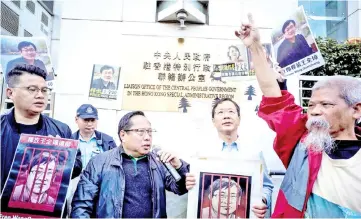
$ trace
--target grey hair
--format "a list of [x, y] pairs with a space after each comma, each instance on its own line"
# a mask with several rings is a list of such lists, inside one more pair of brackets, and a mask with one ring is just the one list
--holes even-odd
[[326, 79], [318, 81], [312, 88], [312, 92], [316, 91], [321, 89], [328, 88], [332, 89], [337, 88], [339, 92], [340, 97], [350, 106], [352, 106], [358, 103], [361, 103], [361, 80], [358, 79], [350, 76], [328, 76]]

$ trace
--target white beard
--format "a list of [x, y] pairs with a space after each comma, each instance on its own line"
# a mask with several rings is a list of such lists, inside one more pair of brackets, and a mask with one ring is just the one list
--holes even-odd
[[303, 143], [305, 148], [310, 150], [311, 152], [320, 153], [324, 151], [328, 153], [335, 149], [336, 145], [334, 144], [334, 140], [329, 133], [330, 126], [328, 122], [324, 119], [315, 117], [312, 117], [307, 120], [306, 127], [307, 128], [309, 132], [305, 139]]

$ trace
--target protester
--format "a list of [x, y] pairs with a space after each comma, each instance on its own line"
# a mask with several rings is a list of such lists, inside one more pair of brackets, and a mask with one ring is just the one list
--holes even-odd
[[[187, 192], [185, 185], [185, 175], [189, 170], [189, 165], [172, 154], [164, 151], [159, 151], [159, 158], [155, 153], [151, 152], [153, 130], [149, 121], [141, 111], [135, 111], [126, 114], [119, 122], [118, 131], [122, 145], [116, 148], [98, 155], [92, 158], [83, 172], [73, 199], [71, 217], [76, 218], [90, 217], [101, 218], [163, 218], [167, 217], [166, 208], [166, 197], [165, 190], [171, 191], [176, 194], [181, 195]], [[167, 162], [177, 170], [181, 177], [178, 183], [161, 162]]]
[[[241, 116], [240, 112], [240, 108], [237, 103], [232, 100], [233, 99], [225, 98], [217, 101], [214, 105], [212, 111], [212, 119], [213, 123], [217, 130], [219, 138], [219, 142], [215, 142], [219, 149], [219, 152], [237, 154], [235, 153], [246, 154], [252, 154], [255, 152], [257, 152], [264, 166], [263, 179], [263, 193], [262, 202], [257, 204], [253, 206], [252, 210], [258, 218], [264, 218], [267, 210], [270, 206], [272, 195], [273, 188], [273, 184], [268, 174], [262, 151], [256, 151], [256, 145], [249, 145], [244, 143], [238, 134], [238, 129], [240, 124]], [[187, 178], [186, 181], [187, 185], [187, 189], [191, 189], [195, 184], [196, 180], [194, 174], [187, 174]], [[208, 150], [212, 150], [211, 146], [207, 146]], [[253, 152], [248, 152], [251, 150]]]
[[271, 129], [276, 132], [276, 138], [274, 144], [274, 148], [287, 170], [278, 197], [273, 216], [277, 218], [283, 217], [288, 218], [332, 218], [361, 217], [361, 176], [358, 172], [361, 168], [361, 147], [360, 128], [355, 126], [356, 122], [361, 116], [361, 81], [355, 78], [344, 76], [333, 76], [317, 82], [312, 89], [312, 95], [309, 102], [307, 114], [302, 114], [302, 107], [295, 104], [293, 95], [286, 91], [281, 91], [275, 80], [275, 75], [268, 66], [261, 47], [259, 31], [253, 22], [252, 15], [249, 15], [249, 24], [243, 24], [236, 34], [251, 51], [255, 66], [256, 75], [261, 89], [264, 95], [259, 110], [258, 115], [266, 121]]
[[[42, 114], [47, 105], [50, 90], [46, 85], [46, 72], [38, 67], [30, 65], [24, 64], [22, 65], [18, 65], [8, 73], [7, 81], [8, 87], [6, 90], [7, 96], [13, 101], [14, 106], [7, 114], [1, 115], [1, 192], [4, 187], [7, 178], [12, 164], [19, 139], [21, 134], [32, 134], [65, 138], [71, 139], [71, 131], [68, 125]], [[80, 157], [80, 151], [78, 151], [78, 155], [74, 166], [72, 179], [80, 174], [82, 167]]]

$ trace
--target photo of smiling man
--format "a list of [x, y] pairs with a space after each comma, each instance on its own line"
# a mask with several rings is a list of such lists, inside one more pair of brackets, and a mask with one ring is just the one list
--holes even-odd
[[278, 24], [274, 29], [273, 27], [271, 38], [275, 56], [278, 64], [282, 69], [286, 77], [295, 73], [301, 74], [324, 65], [324, 60], [318, 46], [309, 24], [308, 20], [302, 5], [288, 16], [286, 15], [284, 20]]
[[9, 72], [17, 66], [26, 64], [27, 65], [35, 66], [41, 69], [46, 72], [46, 81], [51, 83], [47, 86], [52, 87], [55, 76], [48, 49], [46, 39], [43, 38], [27, 37], [1, 36], [1, 64], [3, 68], [4, 72], [5, 79], [7, 80], [7, 76]]
[[117, 91], [119, 80], [120, 71], [120, 67], [113, 66], [109, 65], [94, 65], [93, 70], [91, 85], [89, 93], [89, 97], [103, 98], [108, 99], [116, 99], [117, 95]]

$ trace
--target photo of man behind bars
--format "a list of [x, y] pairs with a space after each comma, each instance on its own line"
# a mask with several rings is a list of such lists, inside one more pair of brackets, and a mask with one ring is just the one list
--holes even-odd
[[249, 176], [233, 175], [223, 174], [205, 173], [201, 173], [200, 178], [200, 186], [198, 214], [199, 218], [249, 218], [249, 211], [251, 184], [251, 177]]

